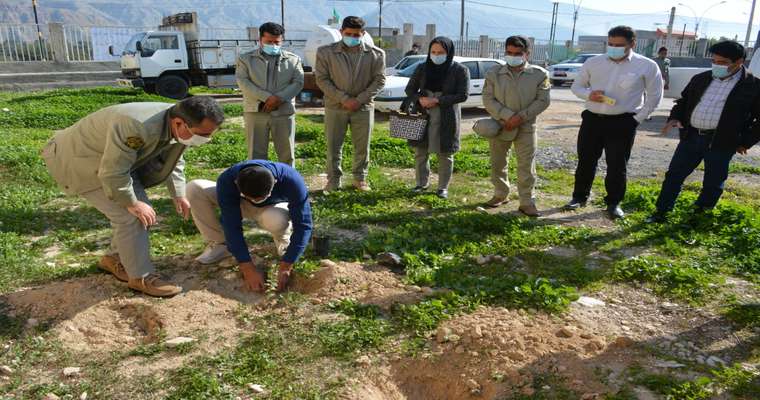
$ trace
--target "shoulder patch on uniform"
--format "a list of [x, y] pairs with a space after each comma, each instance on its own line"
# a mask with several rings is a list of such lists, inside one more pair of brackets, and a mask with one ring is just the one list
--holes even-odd
[[143, 139], [137, 136], [131, 136], [126, 139], [125, 144], [130, 148], [134, 150], [138, 150], [143, 147], [144, 143]]

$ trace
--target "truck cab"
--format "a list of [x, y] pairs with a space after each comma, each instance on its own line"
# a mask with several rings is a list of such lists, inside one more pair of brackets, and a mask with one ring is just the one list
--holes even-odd
[[175, 98], [181, 98], [185, 96], [190, 86], [189, 63], [186, 41], [183, 33], [176, 31], [149, 31], [135, 34], [129, 41], [121, 55], [121, 68], [123, 77], [116, 82], [121, 86], [136, 87], [142, 87], [146, 92], [159, 94], [166, 97]]

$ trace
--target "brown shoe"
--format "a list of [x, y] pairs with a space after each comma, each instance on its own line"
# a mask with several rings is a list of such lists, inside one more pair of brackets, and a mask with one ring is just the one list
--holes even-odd
[[364, 192], [368, 192], [371, 191], [371, 187], [369, 185], [366, 181], [354, 181], [353, 185], [356, 190]]
[[123, 265], [120, 261], [118, 255], [105, 255], [99, 260], [98, 267], [103, 270], [108, 272], [115, 276], [117, 279], [123, 282], [128, 282], [129, 278]]
[[178, 294], [182, 291], [181, 287], [165, 281], [157, 274], [153, 273], [143, 278], [138, 278], [130, 279], [128, 283], [128, 287], [154, 297], [169, 297]]
[[523, 205], [518, 208], [518, 212], [519, 211], [525, 215], [531, 217], [535, 218], [540, 216], [540, 215], [535, 205], [530, 204], [532, 205]]
[[507, 203], [507, 197], [505, 196], [500, 196], [494, 195], [490, 200], [485, 203], [485, 206], [492, 208], [495, 208]]
[[323, 193], [327, 194], [328, 193], [334, 192], [340, 190], [341, 185], [340, 181], [328, 181], [323, 190]]

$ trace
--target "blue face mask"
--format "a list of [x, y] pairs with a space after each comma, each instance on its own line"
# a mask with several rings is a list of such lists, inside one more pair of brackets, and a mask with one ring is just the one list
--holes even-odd
[[729, 66], [714, 64], [712, 64], [712, 76], [715, 78], [722, 79], [728, 77], [730, 74], [729, 70]]
[[437, 65], [441, 65], [445, 63], [447, 59], [447, 54], [443, 54], [441, 55], [430, 55], [430, 58], [433, 63]]
[[617, 60], [622, 58], [625, 57], [626, 50], [625, 47], [621, 47], [607, 46], [607, 49], [606, 54], [607, 54], [609, 58]]
[[357, 38], [348, 36], [344, 36], [342, 40], [345, 45], [349, 47], [353, 47], [357, 46], [362, 43], [361, 42], [361, 38]]
[[512, 67], [517, 67], [522, 65], [526, 62], [523, 56], [515, 56], [505, 55], [505, 60], [507, 64], [508, 65]]
[[263, 44], [262, 46], [262, 50], [265, 54], [273, 56], [278, 55], [279, 55], [281, 50], [281, 46], [277, 45], [269, 44]]

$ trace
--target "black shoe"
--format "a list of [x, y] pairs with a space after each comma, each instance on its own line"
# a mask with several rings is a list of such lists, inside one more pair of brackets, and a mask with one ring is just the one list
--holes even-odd
[[623, 219], [625, 216], [625, 214], [619, 205], [609, 205], [606, 210], [610, 219]]
[[447, 199], [448, 197], [448, 190], [446, 189], [439, 189], [436, 194], [439, 198], [443, 199]]
[[428, 186], [421, 186], [417, 185], [419, 186], [415, 186], [412, 190], [413, 193], [422, 193], [428, 190]]
[[587, 200], [577, 199], [578, 198], [574, 198], [564, 206], [563, 207], [564, 210], [572, 211], [586, 206], [587, 202]]
[[657, 210], [644, 221], [647, 223], [659, 223], [657, 224], [665, 223], [667, 220], [667, 212]]

